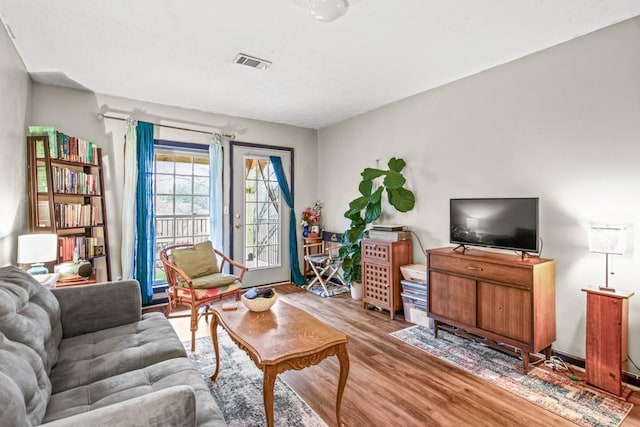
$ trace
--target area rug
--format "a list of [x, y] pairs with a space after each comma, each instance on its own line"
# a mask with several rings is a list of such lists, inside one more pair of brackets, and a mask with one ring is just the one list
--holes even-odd
[[581, 382], [572, 381], [565, 375], [540, 367], [530, 367], [528, 374], [523, 375], [521, 360], [470, 340], [464, 339], [440, 330], [439, 337], [435, 339], [431, 330], [421, 326], [414, 326], [389, 334], [400, 340], [481, 378], [532, 403], [581, 426], [589, 427], [619, 426], [632, 408], [632, 404], [609, 396], [585, 385]]
[[[247, 355], [232, 342], [227, 333], [219, 329], [220, 369], [219, 375], [213, 384], [209, 379], [215, 370], [215, 357], [211, 339], [207, 337], [198, 338], [196, 342], [196, 353], [190, 353], [190, 341], [184, 341], [184, 345], [190, 360], [197, 366], [222, 412], [227, 423], [231, 427], [266, 426], [266, 419], [264, 409], [262, 387], [263, 375]], [[282, 427], [296, 427], [300, 426], [311, 427], [325, 427], [323, 420], [288, 386], [278, 376], [274, 389], [274, 416], [275, 426]]]
[[315, 294], [324, 298], [346, 293], [350, 292], [350, 287], [340, 284], [331, 282], [326, 285], [329, 293], [327, 294], [321, 284], [318, 283], [306, 288], [309, 291]]

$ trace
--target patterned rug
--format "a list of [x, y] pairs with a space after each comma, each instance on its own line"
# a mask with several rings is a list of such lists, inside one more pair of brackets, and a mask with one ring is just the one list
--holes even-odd
[[443, 331], [439, 331], [439, 338], [435, 339], [431, 330], [421, 326], [414, 326], [389, 334], [400, 340], [481, 378], [501, 388], [581, 426], [590, 427], [618, 426], [633, 408], [632, 404], [609, 396], [587, 386], [583, 383], [570, 380], [567, 376], [540, 367], [531, 367], [527, 375], [522, 374], [522, 363], [520, 359], [507, 355], [476, 342], [458, 337]]
[[321, 284], [317, 283], [311, 286], [306, 288], [308, 291], [320, 296], [324, 298], [346, 293], [350, 292], [350, 288], [341, 284], [331, 282], [327, 284], [327, 289], [329, 292], [328, 296]]
[[[198, 338], [196, 342], [196, 353], [190, 353], [190, 341], [184, 341], [184, 345], [190, 360], [197, 366], [222, 412], [227, 423], [231, 427], [266, 426], [266, 419], [264, 411], [262, 387], [263, 375], [247, 355], [232, 342], [227, 333], [219, 329], [220, 369], [218, 377], [213, 384], [209, 379], [215, 370], [215, 357], [211, 339], [207, 337]], [[274, 389], [274, 414], [275, 426], [282, 427], [327, 427], [321, 418], [290, 388], [278, 376]]]

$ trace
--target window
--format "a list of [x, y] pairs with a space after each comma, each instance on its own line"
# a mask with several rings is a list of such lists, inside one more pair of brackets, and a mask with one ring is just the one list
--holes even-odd
[[156, 254], [154, 280], [156, 284], [164, 283], [166, 278], [158, 254], [161, 249], [167, 246], [180, 243], [197, 243], [209, 239], [210, 220], [209, 215], [209, 155], [207, 146], [200, 146], [193, 144], [179, 144], [156, 141], [154, 156], [154, 195], [156, 226], [155, 246]]
[[266, 268], [281, 265], [281, 247], [279, 239], [280, 231], [280, 189], [270, 161], [268, 157], [245, 156], [244, 160], [245, 214], [245, 265], [253, 269], [260, 268]]

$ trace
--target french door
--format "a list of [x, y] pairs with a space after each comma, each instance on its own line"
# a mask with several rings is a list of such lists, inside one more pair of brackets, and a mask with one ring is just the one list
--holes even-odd
[[288, 247], [289, 223], [289, 209], [284, 200], [269, 157], [273, 155], [281, 158], [287, 181], [291, 187], [292, 149], [267, 148], [261, 145], [231, 142], [231, 188], [232, 196], [230, 205], [232, 250], [234, 259], [250, 268], [243, 278], [243, 287], [247, 287], [279, 282], [288, 281], [290, 276], [290, 260]]

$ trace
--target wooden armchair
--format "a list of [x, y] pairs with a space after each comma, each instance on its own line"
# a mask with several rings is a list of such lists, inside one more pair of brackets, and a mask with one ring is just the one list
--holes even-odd
[[[205, 318], [208, 322], [208, 305], [234, 295], [236, 301], [240, 301], [242, 279], [248, 268], [230, 258], [217, 249], [213, 248], [210, 241], [197, 244], [177, 244], [166, 247], [160, 251], [160, 259], [164, 267], [168, 285], [168, 292], [169, 302], [165, 314], [168, 318], [175, 317], [190, 317], [191, 343], [191, 351], [195, 351], [195, 334], [198, 328], [199, 313], [202, 306]], [[179, 304], [190, 306], [190, 315], [171, 315], [171, 310]], [[227, 274], [223, 272], [227, 264], [231, 266], [235, 274]]]

